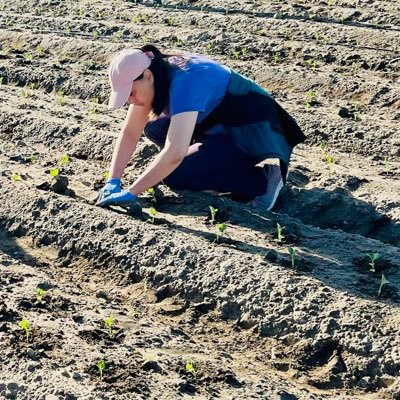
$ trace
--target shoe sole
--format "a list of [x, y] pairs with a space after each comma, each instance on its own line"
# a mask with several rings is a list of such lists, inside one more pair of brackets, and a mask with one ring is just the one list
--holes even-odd
[[275, 190], [273, 198], [271, 204], [267, 209], [269, 211], [273, 208], [275, 204], [280, 192], [284, 185], [282, 179], [281, 179], [278, 184]]

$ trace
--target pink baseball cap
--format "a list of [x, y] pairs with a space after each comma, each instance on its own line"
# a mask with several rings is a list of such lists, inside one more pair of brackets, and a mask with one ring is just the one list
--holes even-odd
[[122, 107], [128, 100], [131, 90], [132, 82], [137, 78], [149, 67], [154, 56], [152, 52], [143, 52], [138, 49], [125, 49], [114, 56], [109, 67], [109, 79], [112, 91], [109, 99], [108, 106], [109, 109]]

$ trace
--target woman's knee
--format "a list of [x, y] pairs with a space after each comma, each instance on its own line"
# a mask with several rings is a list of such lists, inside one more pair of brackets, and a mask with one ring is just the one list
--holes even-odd
[[164, 147], [169, 127], [170, 122], [170, 118], [162, 116], [155, 120], [156, 121], [151, 121], [147, 123], [144, 129], [144, 133], [147, 138], [160, 147]]
[[182, 169], [178, 167], [178, 168], [174, 170], [171, 174], [164, 178], [163, 183], [173, 189], [183, 190], [185, 189], [189, 189], [188, 184], [188, 177], [184, 169], [182, 167]]

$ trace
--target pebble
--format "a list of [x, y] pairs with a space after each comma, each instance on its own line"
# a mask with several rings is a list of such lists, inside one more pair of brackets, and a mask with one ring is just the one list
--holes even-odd
[[278, 400], [298, 400], [298, 397], [292, 394], [288, 393], [284, 391], [285, 392], [279, 392], [276, 397], [275, 399]]
[[62, 375], [67, 378], [70, 378], [71, 375], [70, 374], [68, 371], [65, 370], [61, 372], [61, 376]]
[[76, 380], [78, 380], [82, 379], [82, 377], [80, 373], [76, 371], [75, 370], [72, 374], [72, 378]]
[[37, 368], [38, 364], [37, 362], [30, 362], [27, 364], [27, 368], [28, 372], [32, 372]]
[[33, 358], [35, 356], [35, 352], [32, 348], [28, 348], [27, 351], [27, 353], [28, 357]]
[[99, 290], [96, 294], [96, 298], [101, 298], [107, 300], [109, 300], [109, 296], [108, 295], [105, 291], [101, 290]]

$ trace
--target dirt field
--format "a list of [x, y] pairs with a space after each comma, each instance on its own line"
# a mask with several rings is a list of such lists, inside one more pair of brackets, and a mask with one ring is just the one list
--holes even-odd
[[[149, 2], [99, 0], [75, 1], [70, 0], [0, 1], [0, 399], [54, 400], [209, 399], [257, 399], [280, 400], [354, 399], [379, 400], [400, 399], [400, 82], [400, 2], [383, 0], [213, 1], [209, 0], [163, 1], [161, 7]], [[149, 41], [167, 50], [206, 54], [258, 81], [294, 116], [307, 135], [307, 142], [295, 148], [287, 185], [272, 212], [259, 212], [231, 199], [206, 193], [174, 192], [161, 184], [156, 191], [156, 203], [148, 193], [141, 196], [138, 209], [100, 209], [92, 201], [102, 183], [126, 110], [106, 110], [109, 89], [106, 69], [113, 54], [124, 47], [138, 47]], [[158, 149], [144, 139], [123, 178], [126, 186], [144, 170]], [[227, 223], [223, 236], [217, 240], [217, 223]], [[211, 221], [209, 205], [218, 208], [215, 224]], [[28, 337], [20, 326], [21, 320], [29, 321]], [[277, 222], [283, 227], [283, 238], [277, 239]], [[153, 224], [149, 219], [151, 206], [156, 210]], [[380, 253], [372, 269], [370, 255]], [[114, 323], [108, 330], [104, 321], [111, 317]], [[294, 248], [294, 266], [287, 248]], [[390, 281], [380, 287], [383, 277]]]

